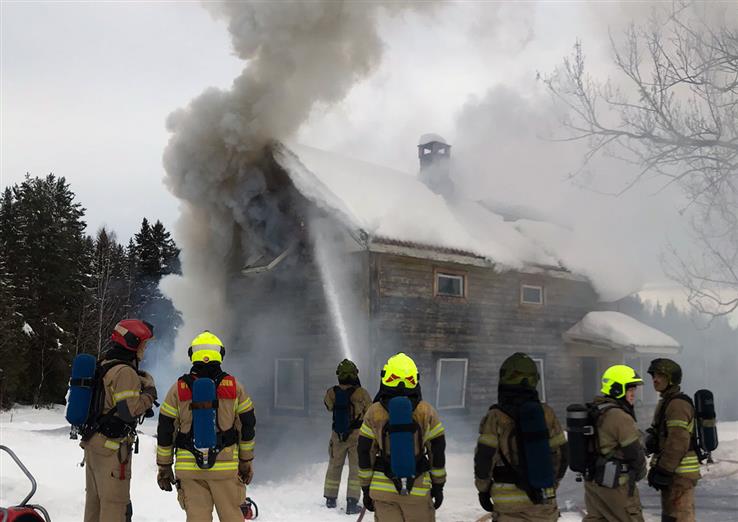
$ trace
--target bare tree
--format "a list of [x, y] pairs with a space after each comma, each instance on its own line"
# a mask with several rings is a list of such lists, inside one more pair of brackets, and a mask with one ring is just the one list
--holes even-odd
[[563, 123], [569, 132], [563, 140], [581, 140], [588, 145], [581, 172], [596, 158], [602, 156], [616, 157], [635, 166], [635, 174], [625, 180], [622, 193], [647, 177], [661, 177], [667, 185], [677, 184], [689, 201], [682, 212], [689, 210], [700, 255], [690, 256], [673, 250], [667, 268], [671, 275], [688, 289], [691, 303], [701, 312], [722, 316], [738, 308], [738, 71], [738, 31], [734, 25], [738, 17], [735, 5], [723, 4], [725, 12], [720, 25], [706, 15], [718, 4], [695, 4], [677, 3], [663, 16], [656, 14], [648, 24], [630, 27], [621, 45], [611, 36], [614, 65], [624, 81], [616, 85], [612, 80], [598, 81], [587, 74], [582, 46], [577, 42], [573, 55], [544, 80], [555, 101], [566, 107]]

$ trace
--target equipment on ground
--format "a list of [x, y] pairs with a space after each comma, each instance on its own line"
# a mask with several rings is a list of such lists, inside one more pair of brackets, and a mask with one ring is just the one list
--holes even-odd
[[413, 409], [411, 401], [406, 397], [399, 396], [391, 399], [388, 404], [389, 421], [386, 428], [389, 434], [389, 438], [391, 451], [390, 456], [390, 469], [387, 475], [394, 481], [400, 495], [408, 495], [412, 488], [417, 472], [417, 467], [415, 451], [415, 434], [418, 429], [412, 418]]
[[258, 518], [259, 510], [257, 505], [250, 497], [246, 497], [245, 501], [240, 505], [240, 508], [245, 520], [253, 520]]
[[37, 484], [33, 476], [12, 450], [6, 446], [0, 444], [0, 451], [6, 451], [31, 482], [31, 490], [23, 500], [18, 505], [5, 508], [0, 507], [0, 522], [50, 522], [51, 520], [47, 511], [42, 506], [28, 503], [36, 491]]

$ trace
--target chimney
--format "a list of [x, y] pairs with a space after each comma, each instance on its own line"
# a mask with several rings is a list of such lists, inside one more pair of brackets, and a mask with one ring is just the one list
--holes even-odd
[[450, 151], [451, 147], [444, 138], [436, 134], [425, 134], [420, 137], [418, 147], [418, 154], [420, 165], [420, 180], [430, 188], [435, 193], [448, 198], [454, 194], [454, 186], [450, 176]]

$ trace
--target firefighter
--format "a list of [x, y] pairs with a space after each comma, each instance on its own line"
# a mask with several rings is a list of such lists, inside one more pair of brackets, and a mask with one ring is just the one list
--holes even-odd
[[369, 393], [361, 386], [358, 367], [351, 361], [345, 358], [338, 366], [336, 372], [339, 384], [327, 390], [324, 401], [326, 408], [333, 413], [332, 431], [329, 446], [329, 463], [325, 478], [324, 493], [327, 508], [335, 508], [344, 464], [347, 456], [349, 463], [349, 471], [346, 514], [355, 514], [360, 512], [358, 505], [361, 490], [358, 475], [359, 471], [357, 449], [360, 428], [366, 411], [372, 403]]
[[86, 490], [84, 522], [115, 522], [130, 521], [132, 517], [132, 508], [130, 500], [131, 463], [136, 437], [136, 424], [149, 412], [157, 396], [154, 380], [150, 374], [138, 370], [138, 364], [143, 359], [148, 343], [153, 337], [153, 326], [147, 322], [135, 319], [121, 320], [115, 327], [110, 338], [110, 344], [99, 363], [101, 370], [98, 376], [103, 386], [102, 408], [89, 432], [83, 433], [81, 445], [84, 449], [84, 462], [86, 466]]
[[646, 447], [648, 453], [654, 454], [648, 476], [648, 484], [661, 493], [662, 522], [695, 522], [694, 489], [701, 476], [694, 435], [695, 425], [695, 412], [691, 399], [681, 392], [682, 368], [674, 361], [663, 357], [652, 361], [647, 371], [652, 377], [654, 387], [661, 397], [655, 411], [651, 427], [647, 430]]
[[[525, 520], [529, 521], [554, 522], [559, 516], [554, 490], [567, 471], [567, 454], [566, 439], [560, 424], [553, 411], [548, 405], [541, 404], [536, 387], [540, 379], [536, 364], [530, 357], [522, 353], [515, 353], [504, 361], [501, 367], [498, 389], [498, 401], [481, 421], [474, 462], [475, 484], [477, 488], [480, 505], [487, 511], [494, 513], [494, 520], [500, 522]], [[550, 454], [550, 462], [539, 462], [533, 472], [536, 476], [532, 478], [530, 468], [522, 462], [521, 453], [525, 444], [543, 444], [545, 453]], [[527, 404], [526, 417], [538, 416], [546, 429], [537, 440], [522, 432], [519, 425], [520, 413], [522, 404]], [[539, 483], [542, 476], [549, 476], [553, 486], [544, 490], [533, 488], [530, 483]]]
[[[226, 349], [218, 337], [205, 330], [193, 340], [188, 351], [192, 366], [188, 374], [183, 375], [169, 390], [160, 410], [157, 437], [157, 464], [159, 469], [157, 479], [160, 489], [172, 492], [172, 485], [177, 484], [179, 505], [185, 510], [187, 522], [211, 522], [214, 506], [221, 522], [242, 522], [244, 518], [240, 505], [245, 501], [246, 485], [252, 481], [256, 421], [252, 400], [238, 381], [222, 370], [221, 365]], [[194, 448], [193, 409], [212, 408], [216, 411], [217, 447], [209, 448]], [[192, 403], [192, 384], [198, 378], [209, 378], [215, 383], [217, 399], [210, 404]], [[176, 452], [176, 463], [172, 469]]]
[[601, 381], [601, 396], [596, 397], [591, 405], [591, 410], [595, 412], [594, 420], [597, 453], [594, 474], [585, 481], [585, 499], [587, 514], [584, 518], [583, 522], [644, 522], [642, 508], [636, 482], [646, 476], [646, 463], [644, 450], [640, 442], [640, 432], [637, 425], [634, 409], [636, 390], [644, 382], [633, 369], [624, 365], [610, 366], [603, 374]]
[[[404, 353], [399, 353], [389, 358], [381, 374], [380, 390], [365, 415], [360, 431], [358, 446], [359, 475], [362, 486], [364, 507], [375, 512], [375, 520], [383, 522], [431, 522], [435, 520], [435, 510], [441, 506], [443, 499], [443, 488], [446, 480], [445, 461], [445, 430], [435, 409], [428, 403], [422, 400], [417, 367], [412, 359]], [[415, 480], [398, 476], [395, 472], [394, 461], [412, 462], [411, 474]], [[411, 435], [410, 439], [404, 439], [402, 445], [394, 443], [389, 449], [389, 439], [398, 434]], [[394, 407], [407, 404], [407, 417], [402, 424], [396, 423], [401, 414]], [[394, 402], [397, 397], [405, 398]]]

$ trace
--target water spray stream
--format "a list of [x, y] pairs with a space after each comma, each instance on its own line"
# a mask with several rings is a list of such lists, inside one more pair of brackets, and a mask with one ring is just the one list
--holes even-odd
[[[346, 308], [346, 303], [343, 302], [339, 293], [336, 279], [339, 273], [338, 267], [336, 266], [335, 259], [329, 251], [328, 242], [323, 233], [319, 229], [314, 235], [313, 247], [316, 263], [318, 267], [323, 285], [323, 289], [334, 329], [340, 343], [343, 356], [348, 359], [353, 360], [347, 325], [344, 315]], [[313, 227], [314, 230], [319, 227]]]

